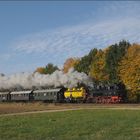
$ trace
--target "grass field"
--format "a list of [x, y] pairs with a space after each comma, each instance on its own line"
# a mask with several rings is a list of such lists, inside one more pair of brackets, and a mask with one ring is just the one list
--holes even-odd
[[94, 109], [92, 110], [82, 110], [62, 112], [45, 113], [39, 114], [22, 115], [16, 116], [0, 116], [0, 140], [140, 140], [140, 110], [105, 110]]

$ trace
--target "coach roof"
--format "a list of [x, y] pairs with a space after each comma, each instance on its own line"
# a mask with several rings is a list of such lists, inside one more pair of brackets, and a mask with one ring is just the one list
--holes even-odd
[[16, 91], [9, 93], [12, 94], [29, 94], [33, 91], [31, 90], [27, 91]]
[[8, 94], [10, 92], [0, 92], [0, 95]]
[[45, 93], [50, 92], [56, 92], [60, 91], [60, 88], [56, 88], [58, 89], [50, 89], [40, 90], [36, 90], [32, 92], [35, 93], [42, 93], [47, 92]]

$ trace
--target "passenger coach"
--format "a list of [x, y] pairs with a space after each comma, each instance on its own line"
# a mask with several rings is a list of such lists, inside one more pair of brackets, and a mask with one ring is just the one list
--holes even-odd
[[37, 90], [33, 91], [34, 100], [37, 101], [58, 101], [58, 92], [61, 90], [58, 88], [56, 89], [51, 89], [41, 90]]
[[18, 91], [12, 92], [10, 93], [11, 97], [11, 101], [32, 101], [34, 99], [33, 95], [33, 91], [31, 90], [27, 90], [29, 91]]
[[9, 101], [10, 99], [10, 92], [0, 92], [0, 101]]

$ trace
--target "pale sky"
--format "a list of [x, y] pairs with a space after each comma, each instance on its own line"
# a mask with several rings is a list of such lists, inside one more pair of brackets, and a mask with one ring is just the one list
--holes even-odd
[[86, 54], [93, 48], [104, 48], [114, 43], [118, 43], [120, 40], [125, 39], [131, 43], [135, 42], [140, 44], [140, 2], [138, 1], [95, 1], [70, 1], [66, 2], [62, 1], [52, 1], [54, 2], [46, 1], [39, 2], [31, 1], [20, 2], [16, 1], [14, 2], [6, 1], [8, 2], [1, 1], [0, 4], [0, 73], [10, 74], [24, 72], [32, 72], [38, 67], [47, 65], [48, 63], [52, 63], [61, 67], [67, 58], [72, 57], [80, 57]]

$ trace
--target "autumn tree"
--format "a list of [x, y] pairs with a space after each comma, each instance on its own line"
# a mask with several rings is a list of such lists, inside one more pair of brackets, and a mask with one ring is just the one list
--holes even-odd
[[74, 69], [74, 66], [78, 64], [79, 63], [79, 59], [77, 58], [68, 58], [65, 62], [63, 68], [63, 72], [66, 73], [70, 70], [69, 69], [73, 67]]
[[39, 67], [34, 71], [39, 73], [42, 74], [52, 74], [54, 71], [59, 70], [58, 67], [53, 65], [54, 64], [49, 63], [49, 65], [48, 63], [46, 67]]
[[140, 45], [136, 44], [134, 44], [128, 48], [127, 52], [119, 64], [118, 71], [121, 81], [122, 80], [126, 87], [128, 91], [129, 95], [129, 99], [134, 101], [135, 100], [136, 100], [137, 95], [140, 95]]
[[117, 83], [119, 82], [119, 78], [117, 72], [118, 65], [120, 61], [125, 54], [127, 50], [130, 45], [130, 43], [126, 41], [122, 40], [124, 41], [121, 41], [117, 44], [116, 44], [109, 46], [109, 47], [106, 52], [105, 62], [105, 66], [106, 70], [109, 75], [109, 82], [113, 83]]
[[82, 60], [78, 61], [80, 62], [76, 64], [74, 68], [76, 69], [74, 70], [77, 70], [79, 72], [83, 72], [87, 74], [89, 74], [91, 63], [95, 56], [98, 50], [95, 48], [91, 50], [88, 55], [86, 55], [80, 59]]
[[39, 67], [34, 71], [39, 73], [42, 74], [46, 74], [46, 69], [43, 67]]
[[102, 82], [106, 82], [108, 79], [108, 75], [105, 69], [105, 52], [101, 50], [99, 50], [95, 56], [94, 59], [91, 64], [90, 71], [90, 76], [94, 79], [99, 82], [99, 81]]

